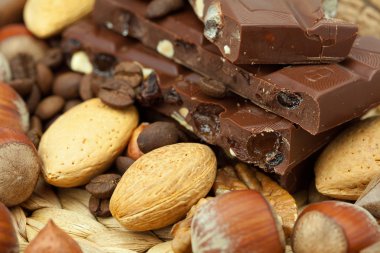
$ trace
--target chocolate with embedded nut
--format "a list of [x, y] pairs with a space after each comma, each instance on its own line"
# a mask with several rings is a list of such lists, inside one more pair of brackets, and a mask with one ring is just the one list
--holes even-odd
[[248, 163], [252, 163], [278, 175], [283, 186], [294, 190], [299, 183], [299, 174], [306, 172], [296, 166], [325, 144], [333, 137], [333, 131], [314, 136], [284, 119], [265, 111], [246, 100], [231, 95], [222, 99], [211, 98], [203, 94], [198, 85], [202, 77], [190, 71], [146, 48], [132, 39], [125, 38], [104, 29], [97, 27], [89, 21], [83, 21], [72, 26], [65, 31], [64, 36], [65, 41], [76, 40], [86, 51], [91, 59], [98, 53], [114, 55], [120, 60], [129, 61], [137, 61], [146, 69], [155, 69], [158, 77], [159, 93], [162, 99], [153, 101], [153, 109], [176, 120], [185, 127], [195, 133], [198, 137], [207, 142], [222, 147], [226, 153]]
[[299, 125], [310, 133], [315, 134], [331, 129], [354, 118], [358, 117], [371, 107], [380, 102], [380, 86], [375, 84], [380, 82], [380, 65], [378, 64], [380, 56], [380, 41], [372, 38], [364, 37], [357, 39], [351, 52], [349, 59], [340, 64], [320, 65], [305, 65], [284, 67], [280, 65], [248, 65], [236, 66], [221, 56], [218, 49], [203, 37], [203, 26], [190, 8], [179, 11], [156, 21], [145, 18], [146, 2], [137, 0], [97, 0], [94, 12], [94, 18], [98, 23], [106, 26], [119, 33], [124, 34], [120, 22], [121, 17], [128, 17], [129, 22], [123, 25], [123, 29], [128, 29], [128, 35], [137, 39], [147, 46], [205, 76], [219, 81], [225, 84], [228, 89], [263, 108], [283, 117]]

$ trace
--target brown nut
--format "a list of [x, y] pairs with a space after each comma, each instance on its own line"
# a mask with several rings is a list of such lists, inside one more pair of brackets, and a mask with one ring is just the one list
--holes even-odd
[[10, 212], [4, 204], [0, 202], [0, 252], [5, 253], [18, 253], [19, 251], [19, 247], [16, 233], [15, 229], [13, 225], [11, 213]]
[[285, 248], [285, 240], [284, 233], [270, 205], [266, 200], [259, 192], [252, 190], [242, 190], [240, 191], [233, 191], [217, 197], [203, 205], [200, 208], [193, 218], [191, 229], [192, 250], [197, 253], [210, 252], [269, 252], [273, 253], [278, 252], [284, 252]]
[[155, 149], [160, 147], [177, 143], [179, 140], [179, 131], [174, 123], [168, 122], [158, 121], [151, 124], [144, 128], [137, 138], [137, 142], [138, 146], [142, 153], [147, 153]]
[[281, 225], [282, 225], [286, 236], [290, 236], [298, 214], [296, 201], [289, 193], [270, 178], [255, 169], [249, 169], [246, 164], [239, 163], [235, 167], [237, 173], [240, 178], [249, 188], [253, 187], [260, 192], [261, 192], [271, 205], [279, 217]]
[[379, 240], [380, 240], [380, 231], [376, 221], [367, 210], [358, 206], [344, 202], [334, 201], [325, 201], [312, 204], [306, 207], [299, 216], [295, 225], [292, 238], [292, 248], [295, 253], [301, 253], [306, 252], [310, 253], [319, 252], [358, 252], [363, 249]]
[[185, 219], [175, 224], [172, 228], [171, 233], [174, 237], [171, 244], [173, 249], [174, 253], [190, 253], [192, 252], [191, 245], [191, 226], [192, 220], [195, 214], [203, 204], [207, 203], [208, 201], [212, 199], [212, 198], [208, 197], [210, 198], [203, 198], [199, 200], [197, 204], [193, 206], [187, 214]]
[[57, 226], [55, 224], [52, 220], [49, 220], [48, 224], [39, 232], [37, 236], [33, 239], [25, 250], [25, 253], [34, 253], [38, 252], [49, 253], [82, 253], [82, 251], [77, 243], [67, 234]]
[[132, 135], [128, 144], [128, 146], [126, 155], [131, 158], [131, 159], [136, 160], [143, 155], [142, 151], [139, 148], [137, 141], [138, 137], [145, 127], [146, 128], [149, 124], [150, 123], [143, 122], [133, 131]]

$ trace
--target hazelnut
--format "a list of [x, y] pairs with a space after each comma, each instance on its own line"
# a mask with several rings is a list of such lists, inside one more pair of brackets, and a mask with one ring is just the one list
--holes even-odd
[[15, 229], [13, 226], [11, 215], [10, 211], [7, 208], [4, 204], [0, 202], [0, 252], [5, 253], [14, 253], [19, 252], [18, 241]]
[[126, 154], [129, 157], [134, 160], [136, 160], [142, 156], [143, 154], [143, 152], [141, 151], [137, 142], [137, 140], [140, 134], [149, 124], [150, 123], [142, 122], [132, 133], [132, 135], [129, 141]]
[[47, 253], [82, 253], [82, 252], [78, 244], [67, 234], [63, 230], [56, 226], [54, 222], [50, 220], [48, 223], [29, 244], [24, 253], [42, 252]]
[[310, 253], [317, 252], [357, 252], [371, 245], [380, 239], [380, 232], [376, 220], [372, 217], [370, 213], [363, 208], [349, 203], [336, 201], [326, 201], [315, 203], [308, 206], [304, 209], [297, 220], [293, 231], [292, 244], [293, 252], [300, 253], [306, 252]]
[[197, 253], [208, 252], [269, 252], [273, 253], [278, 252], [284, 252], [285, 248], [285, 244], [284, 233], [270, 205], [264, 197], [258, 192], [254, 190], [243, 190], [239, 191], [235, 191], [221, 195], [201, 206], [193, 218], [191, 230], [192, 250]]

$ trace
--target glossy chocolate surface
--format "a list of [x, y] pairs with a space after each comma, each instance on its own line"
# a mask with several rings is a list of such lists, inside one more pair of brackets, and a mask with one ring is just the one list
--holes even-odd
[[217, 46], [224, 57], [236, 64], [312, 64], [342, 61], [349, 53], [357, 34], [357, 26], [340, 20], [324, 18], [321, 0], [315, 0], [222, 0], [189, 0], [195, 12], [204, 24], [204, 36]]
[[173, 118], [204, 141], [222, 147], [227, 154], [245, 162], [256, 165], [269, 172], [275, 173], [284, 186], [290, 189], [294, 189], [298, 183], [298, 178], [292, 171], [303, 172], [296, 166], [303, 161], [330, 140], [336, 131], [324, 133], [316, 136], [310, 134], [286, 120], [256, 106], [247, 100], [231, 95], [222, 99], [211, 98], [203, 94], [200, 90], [198, 84], [202, 77], [161, 56], [156, 52], [145, 47], [133, 39], [125, 38], [114, 33], [98, 27], [87, 21], [83, 21], [68, 28], [64, 33], [64, 44], [74, 41], [80, 44], [82, 49], [94, 60], [98, 54], [107, 54], [115, 56], [120, 60], [137, 61], [147, 68], [155, 69], [158, 76], [162, 99], [151, 107], [157, 111]]
[[[276, 65], [246, 65], [236, 66], [221, 56], [218, 49], [203, 36], [203, 25], [198, 19], [190, 8], [175, 13], [164, 18], [152, 21], [144, 17], [147, 2], [138, 0], [97, 0], [94, 13], [94, 20], [116, 32], [136, 38], [145, 45], [160, 52], [179, 63], [203, 75], [224, 83], [228, 89], [242, 97], [248, 99], [257, 105], [297, 124], [312, 134], [317, 134], [333, 128], [360, 116], [369, 109], [380, 103], [380, 63], [380, 41], [367, 37], [358, 38], [355, 42], [348, 59], [338, 64], [286, 66]], [[168, 52], [159, 47], [163, 43], [168, 46]]]

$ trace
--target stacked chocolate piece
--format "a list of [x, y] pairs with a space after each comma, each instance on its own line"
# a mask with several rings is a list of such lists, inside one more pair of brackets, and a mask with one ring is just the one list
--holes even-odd
[[325, 18], [319, 0], [302, 1], [298, 0], [262, 0], [258, 1], [242, 0], [191, 0], [183, 5], [154, 7], [149, 1], [137, 0], [97, 0], [92, 20], [84, 20], [65, 30], [63, 47], [66, 53], [72, 55], [78, 51], [84, 51], [94, 65], [94, 73], [106, 77], [118, 61], [134, 61], [142, 65], [147, 79], [139, 89], [143, 97], [140, 103], [174, 119], [205, 142], [221, 147], [229, 156], [258, 167], [275, 175], [283, 186], [291, 191], [296, 189], [307, 169], [304, 165], [309, 157], [328, 142], [346, 123], [358, 117], [380, 102], [380, 41], [369, 37], [357, 37], [357, 26], [342, 21]]

